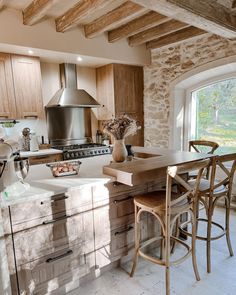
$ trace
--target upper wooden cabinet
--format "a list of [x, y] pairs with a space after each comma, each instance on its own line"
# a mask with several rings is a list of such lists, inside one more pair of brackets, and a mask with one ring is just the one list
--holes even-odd
[[0, 53], [0, 117], [5, 118], [19, 119], [34, 118], [43, 118], [43, 103], [42, 99], [41, 76], [40, 63], [39, 58], [33, 57], [5, 54]]
[[22, 118], [27, 118], [31, 117], [40, 118], [43, 116], [42, 87], [41, 86], [41, 74], [40, 63], [39, 58], [35, 57], [31, 57], [15, 55], [11, 55], [12, 64], [13, 78], [14, 82], [15, 94], [17, 117]]
[[15, 118], [16, 116], [15, 98], [14, 91], [12, 73], [10, 54], [0, 53], [0, 119]]
[[136, 135], [126, 138], [125, 142], [128, 144], [143, 146], [144, 144], [144, 138], [143, 131], [144, 127], [143, 120], [143, 67], [118, 64], [111, 64], [96, 69], [97, 89], [97, 100], [103, 106], [98, 109], [98, 120], [108, 120], [113, 117], [118, 116], [124, 113], [137, 120], [141, 128]]

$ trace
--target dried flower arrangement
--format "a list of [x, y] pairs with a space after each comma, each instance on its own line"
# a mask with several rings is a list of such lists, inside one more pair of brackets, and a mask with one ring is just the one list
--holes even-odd
[[136, 120], [129, 117], [125, 114], [110, 120], [104, 123], [104, 127], [103, 131], [108, 134], [111, 135], [117, 140], [123, 139], [130, 135], [133, 135], [138, 131], [136, 130], [141, 129], [141, 126], [138, 126]]

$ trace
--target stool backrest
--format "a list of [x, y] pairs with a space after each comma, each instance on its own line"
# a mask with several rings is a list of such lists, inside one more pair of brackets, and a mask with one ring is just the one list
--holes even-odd
[[[198, 194], [200, 182], [204, 169], [208, 167], [211, 161], [210, 159], [205, 159], [203, 160], [198, 160], [176, 166], [169, 166], [167, 170], [167, 202], [172, 205], [188, 197], [189, 198], [193, 198], [197, 194]], [[171, 201], [171, 192], [172, 180], [174, 179], [176, 183], [181, 185], [184, 189], [184, 194], [182, 194], [179, 198], [174, 201]], [[196, 181], [194, 187], [190, 186], [187, 181], [183, 176], [192, 171], [198, 171]]]
[[189, 142], [189, 151], [195, 151], [199, 153], [203, 152], [206, 153], [212, 154], [219, 146], [219, 144], [215, 142], [211, 141], [201, 140], [192, 140], [190, 141]]
[[[233, 181], [235, 170], [236, 172], [236, 153], [229, 153], [231, 154], [227, 154], [214, 157], [212, 162], [211, 173], [209, 180], [210, 180], [210, 187], [204, 191], [201, 192], [205, 193], [212, 193], [215, 195], [227, 194], [231, 194], [232, 190]], [[220, 190], [219, 188], [221, 187], [224, 186], [224, 190]], [[220, 173], [222, 177], [217, 177]]]

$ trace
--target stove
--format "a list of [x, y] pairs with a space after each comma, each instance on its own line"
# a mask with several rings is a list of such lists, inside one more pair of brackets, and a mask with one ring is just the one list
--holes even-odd
[[63, 159], [66, 160], [76, 159], [88, 157], [97, 156], [111, 153], [110, 147], [106, 145], [102, 144], [94, 143], [87, 143], [85, 144], [76, 144], [64, 146], [53, 146], [54, 149], [59, 149], [63, 151]]

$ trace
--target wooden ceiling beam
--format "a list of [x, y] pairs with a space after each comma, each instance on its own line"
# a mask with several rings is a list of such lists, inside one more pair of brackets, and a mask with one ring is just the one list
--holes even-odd
[[122, 38], [126, 38], [130, 36], [160, 24], [165, 22], [169, 20], [169, 18], [156, 12], [152, 11], [146, 14], [127, 23], [119, 27], [108, 32], [108, 40], [109, 42], [113, 42], [117, 41]]
[[161, 37], [155, 40], [150, 41], [146, 43], [147, 50], [148, 49], [155, 49], [166, 46], [171, 46], [176, 43], [190, 39], [208, 33], [208, 32], [198, 28], [190, 26], [190, 27], [177, 31], [167, 35]]
[[234, 12], [236, 9], [236, 0], [233, 0], [232, 3], [232, 7], [231, 7]]
[[163, 36], [179, 30], [190, 26], [187, 24], [173, 19], [157, 26], [141, 32], [130, 37], [129, 38], [129, 45], [132, 46], [136, 46], [147, 42], [148, 41], [159, 38]]
[[144, 6], [149, 9], [153, 10], [170, 17], [188, 23], [193, 26], [197, 27], [225, 38], [234, 39], [236, 36], [236, 16], [231, 13], [233, 12], [221, 5], [215, 1], [209, 0], [146, 0], [133, 0], [133, 2]]
[[0, 12], [2, 10], [5, 4], [5, 0], [0, 0]]
[[26, 25], [32, 25], [39, 21], [40, 19], [44, 17], [47, 11], [55, 2], [54, 0], [33, 0], [23, 11], [23, 24]]
[[92, 13], [94, 13], [98, 8], [101, 9], [107, 5], [111, 3], [111, 1], [105, 0], [80, 0], [76, 5], [71, 8], [62, 15], [55, 20], [56, 26], [56, 30], [59, 32], [64, 32], [77, 24], [84, 18]]
[[145, 11], [147, 11], [147, 9], [142, 6], [139, 5], [131, 2], [132, 1], [127, 1], [118, 7], [92, 22], [84, 26], [84, 30], [86, 38], [92, 38], [99, 34], [100, 34], [114, 27], [115, 26], [123, 24], [136, 16], [139, 15]]

